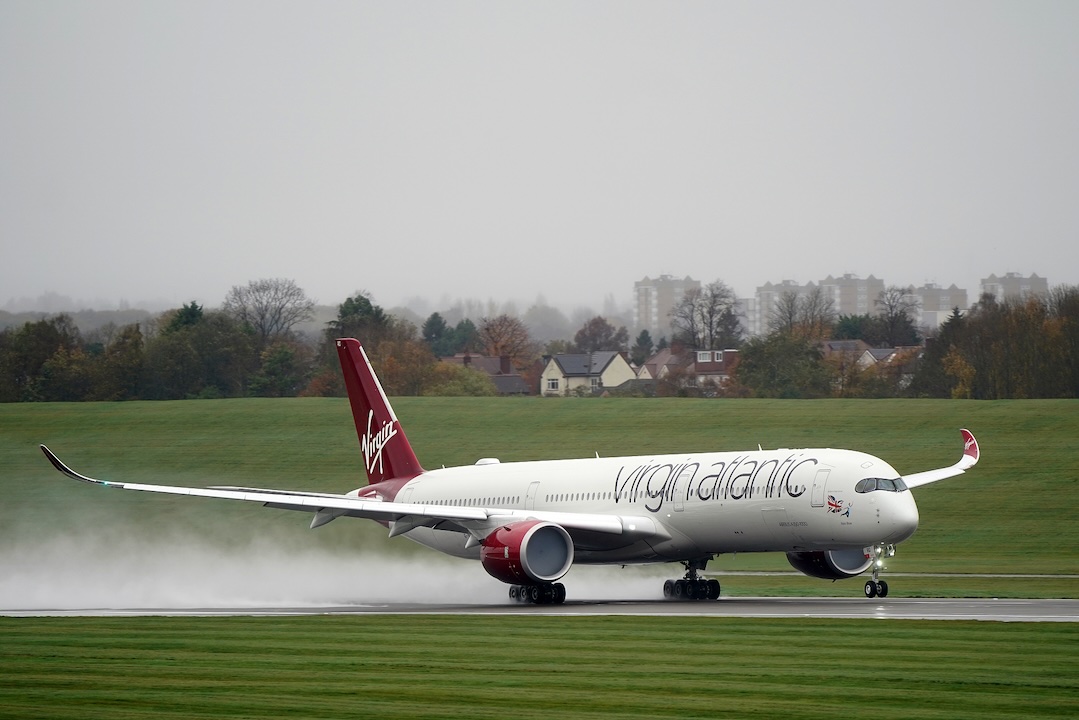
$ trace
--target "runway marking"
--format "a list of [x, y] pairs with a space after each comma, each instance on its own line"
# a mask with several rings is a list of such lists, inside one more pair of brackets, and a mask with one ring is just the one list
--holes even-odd
[[23, 617], [46, 617], [227, 616], [233, 617], [370, 614], [562, 616], [586, 617], [611, 616], [731, 617], [761, 619], [802, 618], [843, 619], [1026, 622], [1079, 622], [1079, 599], [961, 599], [897, 598], [874, 602], [845, 598], [725, 598], [712, 602], [628, 601], [579, 601], [557, 606], [513, 605], [446, 605], [409, 603], [392, 603], [296, 607], [161, 608], [37, 609], [0, 609], [0, 616]]

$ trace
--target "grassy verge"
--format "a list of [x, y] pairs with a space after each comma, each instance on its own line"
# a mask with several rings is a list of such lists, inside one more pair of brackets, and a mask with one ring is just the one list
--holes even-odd
[[1079, 698], [1079, 628], [1073, 625], [913, 622], [643, 618], [485, 618], [426, 616], [252, 618], [0, 619], [0, 716], [67, 718], [220, 718], [307, 717], [488, 718], [571, 717], [575, 718], [779, 716], [805, 718], [863, 717], [954, 718], [1072, 717]]
[[[1079, 436], [1079, 401], [811, 401], [632, 399], [397, 398], [393, 403], [424, 466], [469, 464], [480, 457], [499, 456], [504, 461], [739, 448], [823, 446], [858, 448], [882, 457], [902, 473], [952, 464], [960, 453], [958, 427], [971, 427], [981, 442], [984, 459], [970, 474], [915, 490], [921, 513], [921, 528], [892, 561], [892, 572], [1079, 574], [1079, 525], [1072, 517], [1079, 502], [1079, 453], [1074, 452], [1074, 438]], [[345, 399], [307, 399], [0, 405], [0, 552], [17, 540], [43, 540], [71, 528], [110, 530], [179, 528], [224, 542], [265, 532], [296, 546], [364, 547], [380, 554], [423, 552], [405, 540], [387, 541], [383, 529], [372, 523], [340, 520], [311, 534], [302, 516], [223, 502], [154, 497], [81, 486], [59, 476], [42, 457], [36, 445], [45, 441], [77, 469], [106, 478], [177, 484], [230, 484], [341, 491], [362, 484], [355, 433]], [[789, 570], [782, 555], [741, 555], [719, 558], [709, 569]]]

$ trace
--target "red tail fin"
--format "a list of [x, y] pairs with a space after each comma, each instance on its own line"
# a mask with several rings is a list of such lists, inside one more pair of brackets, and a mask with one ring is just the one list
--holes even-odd
[[370, 483], [374, 484], [392, 479], [408, 479], [424, 472], [405, 435], [396, 417], [361, 345], [356, 339], [337, 339], [337, 348], [366, 470]]

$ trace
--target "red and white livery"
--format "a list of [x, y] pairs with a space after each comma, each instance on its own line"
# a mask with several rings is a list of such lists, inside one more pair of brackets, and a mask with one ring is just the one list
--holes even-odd
[[964, 452], [953, 466], [902, 476], [881, 459], [859, 451], [821, 448], [714, 452], [504, 463], [485, 457], [474, 465], [428, 470], [422, 468], [358, 340], [339, 339], [337, 346], [369, 485], [342, 495], [235, 487], [191, 488], [98, 480], [75, 473], [42, 444], [42, 451], [59, 471], [75, 479], [112, 488], [256, 502], [269, 507], [310, 512], [312, 529], [343, 516], [372, 519], [386, 526], [391, 537], [401, 535], [443, 553], [477, 560], [490, 575], [510, 585], [509, 597], [519, 602], [562, 603], [567, 595], [561, 580], [574, 564], [682, 563], [685, 574], [664, 584], [664, 595], [676, 599], [718, 599], [720, 584], [699, 574], [716, 555], [738, 552], [784, 552], [795, 569], [821, 579], [845, 579], [872, 572], [864, 587], [866, 597], [887, 596], [888, 584], [878, 577], [885, 559], [918, 528], [919, 513], [910, 489], [964, 473], [979, 461], [979, 445], [969, 430], [962, 430]]

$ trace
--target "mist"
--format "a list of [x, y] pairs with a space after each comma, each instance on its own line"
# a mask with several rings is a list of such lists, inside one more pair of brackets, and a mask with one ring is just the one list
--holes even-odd
[[[148, 609], [333, 607], [378, 604], [499, 605], [508, 603], [506, 585], [488, 576], [478, 562], [445, 557], [436, 553], [384, 556], [368, 551], [351, 552], [321, 547], [290, 547], [281, 539], [266, 535], [238, 543], [217, 543], [194, 534], [152, 538], [136, 534], [118, 536], [66, 533], [41, 542], [24, 541], [5, 548], [0, 564], [0, 610]], [[659, 599], [662, 580], [650, 569], [575, 566], [563, 580], [570, 600]]]

